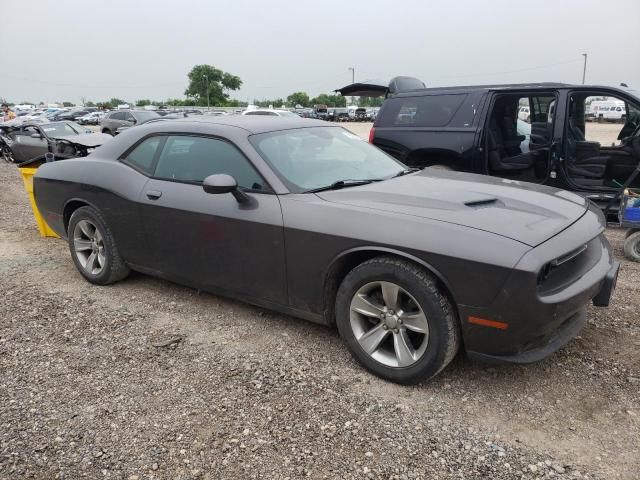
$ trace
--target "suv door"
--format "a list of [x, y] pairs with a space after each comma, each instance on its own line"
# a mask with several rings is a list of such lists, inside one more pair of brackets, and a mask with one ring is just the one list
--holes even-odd
[[[575, 189], [601, 192], [608, 198], [604, 192], [613, 192], [625, 184], [640, 163], [640, 153], [638, 149], [640, 133], [640, 101], [622, 92], [589, 88], [570, 91], [566, 101], [566, 133], [564, 143], [565, 172], [568, 181]], [[586, 122], [591, 103], [600, 101], [605, 96], [612, 104], [608, 109], [620, 117], [606, 122]], [[624, 104], [624, 111], [616, 112], [616, 100]], [[640, 187], [640, 177], [631, 182], [632, 187]], [[597, 201], [599, 197], [592, 197]]]
[[[283, 222], [279, 200], [246, 157], [232, 143], [220, 138], [186, 135], [168, 135], [155, 159], [154, 174], [140, 195], [141, 215], [151, 251], [154, 255], [153, 266], [164, 274], [200, 288], [222, 291], [248, 298], [260, 299], [284, 305], [287, 301], [286, 295]], [[209, 194], [202, 189], [202, 182], [208, 175], [224, 173], [234, 176], [240, 188], [250, 196], [250, 202], [240, 204], [232, 194]]]

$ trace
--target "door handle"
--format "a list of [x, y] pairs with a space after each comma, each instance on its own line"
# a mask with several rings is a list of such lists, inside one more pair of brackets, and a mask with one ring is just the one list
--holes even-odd
[[150, 190], [146, 192], [146, 196], [150, 199], [155, 200], [159, 199], [162, 195], [162, 192], [157, 190]]

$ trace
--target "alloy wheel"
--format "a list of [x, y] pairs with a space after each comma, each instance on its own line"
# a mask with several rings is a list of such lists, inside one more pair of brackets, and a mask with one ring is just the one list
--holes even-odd
[[75, 255], [79, 263], [86, 272], [92, 275], [99, 275], [104, 269], [106, 262], [105, 248], [102, 235], [95, 225], [91, 222], [87, 220], [81, 220], [76, 224], [73, 234], [73, 243]]
[[361, 348], [376, 361], [386, 366], [399, 368], [411, 366], [423, 356], [427, 349], [429, 337], [429, 322], [423, 310], [413, 296], [403, 288], [392, 282], [379, 281], [365, 284], [353, 296], [350, 305], [350, 323], [353, 333]]

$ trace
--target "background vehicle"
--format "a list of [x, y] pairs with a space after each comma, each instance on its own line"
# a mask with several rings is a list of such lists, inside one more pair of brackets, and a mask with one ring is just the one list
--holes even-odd
[[518, 115], [518, 119], [519, 119], [528, 123], [530, 120], [530, 110], [528, 106], [522, 106], [519, 108]]
[[[362, 84], [350, 85], [339, 90], [343, 95], [368, 94], [372, 96], [388, 95], [377, 117], [370, 135], [370, 141], [406, 164], [418, 167], [432, 166], [554, 186], [579, 193], [604, 207], [630, 176], [640, 161], [640, 100], [630, 92], [619, 88], [549, 83], [534, 84], [429, 88], [412, 89], [420, 81], [415, 81], [407, 91], [377, 85], [366, 90]], [[625, 123], [610, 141], [603, 142], [586, 127], [587, 107], [597, 97], [607, 97], [625, 104]], [[518, 108], [524, 101], [529, 105], [531, 130], [528, 137], [518, 132]], [[629, 187], [640, 187], [640, 178], [636, 178]]]
[[96, 111], [94, 112], [90, 112], [85, 115], [81, 116], [76, 119], [77, 123], [84, 125], [88, 124], [93, 125], [98, 125], [101, 119], [104, 117], [105, 113]]
[[367, 109], [363, 107], [360, 107], [355, 110], [354, 115], [354, 120], [356, 121], [365, 122], [363, 121], [368, 121], [369, 119], [367, 115]]
[[161, 117], [155, 111], [135, 110], [115, 110], [117, 111], [108, 112], [100, 122], [100, 128], [101, 132], [106, 134], [115, 135], [117, 130], [121, 127], [129, 127], [151, 119]]
[[2, 155], [5, 161], [19, 163], [42, 156], [49, 152], [70, 157], [85, 156], [110, 139], [108, 136], [94, 132], [73, 122], [60, 121], [48, 123], [32, 123], [28, 122], [14, 127], [6, 128], [0, 127], [0, 147]]
[[328, 110], [327, 106], [322, 104], [319, 104], [314, 106], [314, 110], [315, 116], [312, 118], [317, 118], [323, 120], [327, 120], [328, 118]]
[[593, 100], [588, 106], [586, 117], [589, 120], [604, 121], [622, 121], [626, 116], [625, 102], [617, 100]]
[[529, 183], [523, 187], [478, 176], [439, 171], [415, 172], [346, 130], [320, 121], [286, 118], [276, 121], [258, 116], [231, 116], [223, 118], [190, 118], [174, 121], [158, 120], [124, 132], [87, 158], [48, 163], [39, 168], [34, 179], [34, 193], [38, 208], [52, 229], [68, 239], [71, 256], [79, 272], [90, 282], [102, 285], [121, 280], [133, 269], [336, 327], [356, 360], [368, 370], [393, 382], [412, 383], [435, 376], [451, 361], [462, 344], [471, 357], [506, 362], [532, 362], [545, 357], [577, 335], [586, 322], [586, 304], [608, 305], [618, 268], [604, 234], [603, 214], [582, 197]]
[[287, 110], [271, 109], [254, 109], [252, 110], [246, 110], [241, 114], [244, 116], [248, 115], [251, 116], [253, 115], [258, 116], [266, 116], [289, 117], [300, 117], [294, 113]]

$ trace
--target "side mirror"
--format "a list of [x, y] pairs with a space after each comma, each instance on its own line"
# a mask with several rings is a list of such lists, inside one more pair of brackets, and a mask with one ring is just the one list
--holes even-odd
[[31, 138], [35, 138], [39, 139], [43, 137], [42, 136], [40, 133], [36, 132], [30, 135]]
[[229, 193], [233, 194], [237, 201], [241, 203], [248, 201], [250, 197], [240, 190], [238, 188], [236, 180], [231, 176], [227, 174], [214, 174], [205, 178], [203, 182], [203, 189], [206, 193], [213, 194], [224, 194]]

